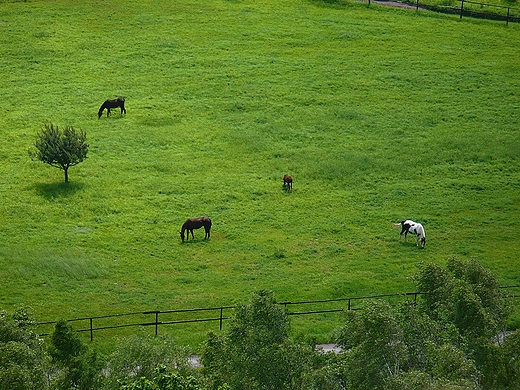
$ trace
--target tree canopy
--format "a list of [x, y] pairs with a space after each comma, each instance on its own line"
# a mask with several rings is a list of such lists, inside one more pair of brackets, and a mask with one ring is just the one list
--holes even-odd
[[419, 303], [407, 302], [397, 307], [392, 307], [385, 302], [379, 301], [360, 311], [351, 311], [346, 314], [346, 324], [338, 330], [335, 341], [346, 351], [338, 357], [331, 375], [332, 381], [350, 389], [519, 389], [519, 352], [512, 352], [512, 347], [520, 341], [518, 331], [504, 339], [498, 336], [504, 330], [512, 307], [511, 298], [500, 288], [497, 278], [474, 259], [466, 263], [452, 258], [445, 268], [432, 264], [423, 264], [415, 278], [418, 290], [424, 293]]
[[215, 389], [225, 384], [229, 385], [233, 389], [269, 389], [278, 390], [302, 388], [303, 379], [306, 372], [310, 370], [312, 349], [308, 346], [296, 343], [289, 338], [289, 326], [288, 317], [283, 307], [277, 304], [273, 292], [268, 290], [262, 290], [253, 294], [251, 302], [245, 305], [240, 305], [236, 308], [234, 316], [225, 335], [209, 334], [204, 350], [202, 360], [205, 372], [210, 382], [210, 388]]

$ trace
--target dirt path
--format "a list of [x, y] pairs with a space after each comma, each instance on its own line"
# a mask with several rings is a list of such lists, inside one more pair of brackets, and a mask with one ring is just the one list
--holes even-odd
[[410, 3], [404, 3], [396, 1], [379, 1], [375, 0], [374, 3], [377, 4], [386, 6], [390, 6], [398, 8], [409, 9], [414, 9], [418, 8], [414, 5]]

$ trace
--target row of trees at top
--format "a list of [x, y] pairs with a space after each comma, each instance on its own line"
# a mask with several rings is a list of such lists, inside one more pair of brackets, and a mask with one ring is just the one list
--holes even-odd
[[31, 318], [23, 309], [10, 316], [5, 312], [0, 315], [0, 389], [37, 389], [202, 390], [281, 390], [304, 389], [328, 390], [353, 389], [359, 390], [396, 389], [433, 390], [520, 389], [520, 331], [511, 332], [507, 337], [497, 337], [505, 327], [512, 310], [512, 301], [500, 287], [497, 278], [476, 261], [464, 262], [452, 258], [445, 268], [432, 264], [422, 265], [415, 279], [418, 290], [426, 293], [418, 303], [408, 302], [393, 308], [382, 300], [359, 311], [346, 311], [344, 324], [333, 333], [332, 341], [342, 347], [343, 353], [320, 353], [309, 340], [291, 338], [288, 315], [269, 290], [256, 292], [249, 303], [238, 306], [227, 331], [220, 334], [209, 333], [202, 352], [202, 369], [192, 369], [188, 363], [188, 350], [165, 337], [153, 337], [143, 334], [123, 339], [111, 355], [104, 357], [92, 351], [82, 343], [67, 321], [59, 321], [51, 338], [43, 342], [33, 331]]

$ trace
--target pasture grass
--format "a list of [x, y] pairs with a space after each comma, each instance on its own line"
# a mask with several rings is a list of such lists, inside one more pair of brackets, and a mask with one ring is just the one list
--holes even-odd
[[[519, 26], [487, 21], [357, 4], [291, 0], [281, 3], [268, 0], [228, 1], [86, 1], [57, 0], [0, 4], [0, 130], [3, 141], [0, 145], [0, 306], [9, 309], [25, 303], [32, 307], [39, 321], [140, 311], [208, 307], [247, 301], [252, 290], [271, 288], [281, 302], [409, 291], [415, 287], [411, 279], [421, 261], [445, 264], [448, 257], [476, 258], [498, 275], [503, 285], [519, 284], [519, 91]], [[85, 129], [90, 147], [88, 159], [70, 170], [70, 184], [63, 183], [63, 172], [29, 159], [28, 152], [44, 122]], [[294, 331], [325, 342], [339, 320], [332, 316], [292, 318]], [[425, 250], [417, 249], [413, 239], [401, 244], [391, 224], [410, 218], [424, 223], [428, 236]], [[203, 231], [195, 231], [195, 240], [181, 245], [178, 232], [185, 218], [207, 214], [214, 222], [210, 241], [202, 241]], [[171, 327], [179, 342], [197, 345], [214, 323]], [[128, 115], [96, 118], [102, 101], [124, 95]], [[292, 174], [295, 187], [290, 194], [282, 189], [283, 174]]]

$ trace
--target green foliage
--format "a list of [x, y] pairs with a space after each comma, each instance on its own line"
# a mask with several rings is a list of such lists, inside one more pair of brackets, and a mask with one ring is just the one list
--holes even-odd
[[388, 378], [399, 374], [406, 361], [407, 349], [402, 340], [402, 332], [399, 326], [390, 306], [382, 302], [377, 302], [360, 313], [351, 311], [347, 313], [346, 325], [341, 328], [337, 336], [337, 344], [343, 347], [347, 352], [344, 359], [345, 371], [342, 376], [347, 388], [360, 389], [371, 389], [384, 388], [383, 384], [387, 382]]
[[[168, 372], [167, 367], [163, 365], [159, 365], [156, 369], [152, 380], [142, 377], [138, 380], [129, 384], [121, 386], [120, 390], [203, 390], [203, 388], [195, 377], [191, 376], [185, 377], [181, 376], [178, 372]], [[218, 390], [227, 390], [224, 387]]]
[[[438, 324], [427, 317], [419, 315], [413, 305], [402, 305], [397, 314], [386, 303], [378, 302], [365, 310], [348, 313], [346, 325], [337, 333], [337, 342], [347, 350], [340, 358], [336, 372], [336, 382], [345, 384], [346, 389], [393, 389], [412, 388], [416, 389], [443, 388], [478, 389], [479, 373], [473, 361], [458, 347], [457, 340], [451, 345], [449, 332], [445, 331], [443, 323]], [[368, 330], [363, 337], [363, 329]], [[419, 329], [415, 328], [419, 324]]]
[[251, 303], [244, 305], [239, 305], [230, 324], [225, 336], [219, 336], [211, 332], [206, 342], [202, 358], [203, 366], [203, 371], [210, 381], [210, 388], [216, 389], [220, 386], [227, 384], [233, 389], [251, 390], [256, 389], [300, 389], [303, 382], [304, 375], [310, 368], [310, 359], [312, 350], [307, 346], [296, 343], [289, 339], [288, 332], [289, 322], [283, 307], [277, 305], [273, 292], [268, 290], [262, 290], [252, 295]]
[[496, 276], [484, 268], [481, 263], [473, 259], [467, 262], [452, 258], [444, 269], [434, 264], [427, 264], [422, 266], [416, 278], [418, 289], [426, 293], [424, 297], [428, 314], [434, 319], [447, 321], [456, 326], [462, 336], [470, 340], [481, 338], [488, 339], [496, 335], [505, 328], [512, 309], [513, 302], [506, 292], [499, 289], [499, 282]]
[[24, 307], [15, 311], [11, 316], [3, 310], [0, 314], [0, 389], [21, 390], [44, 389], [48, 389], [47, 371], [50, 366], [49, 361], [42, 346], [43, 341], [37, 337], [33, 330], [34, 323], [31, 315]]
[[56, 323], [55, 328], [50, 340], [49, 353], [57, 367], [59, 368], [58, 373], [53, 379], [53, 388], [66, 390], [71, 388], [87, 390], [97, 388], [99, 388], [102, 381], [101, 373], [102, 363], [98, 357], [97, 353], [89, 351], [86, 345], [84, 345], [68, 322], [61, 320]]
[[30, 156], [52, 166], [57, 167], [63, 170], [65, 175], [65, 182], [69, 182], [68, 171], [70, 167], [78, 164], [87, 158], [88, 148], [86, 141], [86, 134], [83, 130], [76, 131], [72, 126], [66, 126], [61, 133], [58, 127], [51, 124], [44, 124], [44, 129], [38, 133], [38, 138], [35, 143], [36, 151], [29, 151]]
[[520, 353], [511, 348], [517, 341], [517, 335], [500, 342], [498, 335], [505, 325], [510, 314], [511, 300], [499, 287], [496, 277], [475, 260], [467, 262], [451, 259], [445, 268], [432, 264], [423, 264], [416, 278], [419, 290], [425, 293], [418, 304], [406, 303], [395, 309], [381, 302], [372, 305], [359, 312], [347, 312], [346, 324], [337, 332], [336, 341], [346, 351], [337, 361], [334, 375], [328, 376], [352, 389], [450, 388], [457, 389], [479, 389], [481, 382], [484, 388], [495, 389], [506, 389], [515, 385], [519, 367], [517, 362]]
[[107, 376], [103, 389], [117, 389], [122, 386], [126, 386], [133, 389], [133, 386], [147, 386], [158, 385], [160, 381], [156, 376], [165, 374], [165, 370], [177, 373], [182, 380], [188, 383], [189, 379], [183, 379], [189, 377], [192, 371], [188, 365], [188, 353], [186, 348], [177, 346], [173, 340], [166, 336], [160, 336], [154, 337], [141, 331], [141, 333], [119, 340], [117, 348], [108, 358], [108, 362], [105, 371]]
[[50, 354], [55, 361], [64, 366], [66, 366], [85, 351], [86, 347], [83, 344], [76, 333], [75, 334], [72, 327], [66, 320], [61, 320], [56, 323], [54, 332], [51, 337], [51, 345], [49, 349]]

